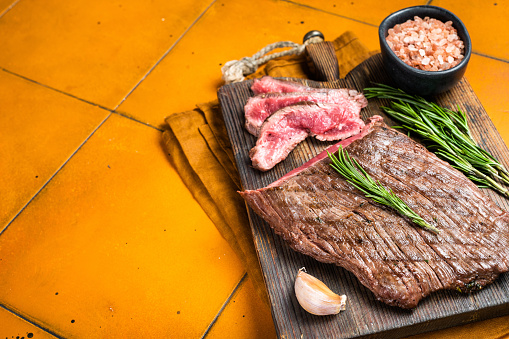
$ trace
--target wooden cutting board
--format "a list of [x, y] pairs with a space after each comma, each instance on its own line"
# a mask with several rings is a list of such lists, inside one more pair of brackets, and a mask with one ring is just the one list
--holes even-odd
[[[476, 321], [509, 314], [509, 274], [503, 274], [492, 284], [474, 294], [464, 294], [454, 291], [440, 291], [422, 300], [415, 310], [406, 310], [389, 306], [376, 300], [372, 292], [359, 283], [356, 277], [345, 269], [329, 264], [324, 264], [294, 251], [276, 234], [264, 220], [248, 209], [253, 236], [270, 299], [273, 317], [279, 338], [324, 338], [379, 337], [396, 338], [454, 326]], [[252, 168], [248, 153], [257, 140], [244, 129], [244, 114], [243, 107], [249, 97], [253, 95], [250, 89], [252, 81], [245, 81], [224, 86], [217, 92], [244, 189], [256, 189], [266, 186], [307, 161], [332, 144], [309, 138], [300, 144], [286, 159], [271, 170], [264, 173]], [[449, 91], [430, 99], [441, 105], [455, 110], [457, 103], [467, 113], [473, 134], [478, 142], [505, 165], [509, 166], [509, 151], [466, 79], [464, 77], [461, 82]], [[296, 299], [293, 286], [297, 272], [300, 267], [306, 267], [307, 272], [321, 280], [337, 293], [348, 295], [347, 311], [333, 316], [313, 316], [301, 308]], [[365, 61], [349, 73], [344, 79], [322, 82], [298, 79], [292, 80], [314, 87], [337, 88], [353, 88], [360, 91], [375, 82], [393, 85], [389, 77], [383, 69], [381, 55], [378, 54]], [[368, 106], [361, 113], [363, 119], [376, 114], [384, 116], [385, 122], [392, 126], [396, 124], [380, 112], [379, 106], [389, 104], [384, 100], [371, 99]], [[490, 190], [483, 190], [502, 208], [509, 211], [509, 201]]]

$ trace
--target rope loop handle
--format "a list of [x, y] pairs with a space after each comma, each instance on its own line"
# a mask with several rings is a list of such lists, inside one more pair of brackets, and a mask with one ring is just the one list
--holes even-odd
[[[299, 44], [289, 41], [283, 41], [270, 44], [266, 46], [252, 56], [250, 57], [245, 57], [239, 60], [234, 60], [226, 62], [222, 69], [222, 78], [226, 84], [230, 83], [243, 81], [246, 75], [254, 73], [258, 68], [260, 66], [273, 59], [290, 55], [298, 55], [303, 53], [306, 45], [323, 41], [323, 38], [319, 36], [313, 36], [302, 43], [304, 44]], [[268, 54], [274, 50], [280, 48], [287, 48], [291, 46], [291, 49], [279, 52]]]

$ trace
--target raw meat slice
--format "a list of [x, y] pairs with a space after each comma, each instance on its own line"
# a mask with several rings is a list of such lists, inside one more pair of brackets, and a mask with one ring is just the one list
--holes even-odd
[[261, 94], [250, 98], [247, 102], [244, 108], [245, 114], [245, 127], [253, 135], [258, 136], [261, 126], [268, 116], [280, 109], [303, 101], [313, 102], [332, 103], [340, 105], [358, 115], [360, 114], [360, 110], [367, 105], [367, 101], [363, 94], [351, 89], [328, 89], [330, 90], [306, 92], [276, 93]]
[[265, 77], [254, 79], [251, 89], [256, 95], [264, 93], [271, 93], [276, 92], [280, 93], [299, 92], [305, 92], [318, 90], [318, 89], [306, 86], [302, 84], [296, 82], [276, 79], [269, 76], [263, 76]]
[[253, 166], [259, 170], [266, 171], [270, 169], [285, 158], [296, 146], [308, 136], [314, 136], [318, 139], [324, 141], [340, 140], [356, 134], [364, 127], [364, 123], [359, 117], [359, 112], [334, 104], [310, 103], [304, 102], [303, 103], [286, 107], [271, 115], [263, 124], [256, 145], [249, 153]]

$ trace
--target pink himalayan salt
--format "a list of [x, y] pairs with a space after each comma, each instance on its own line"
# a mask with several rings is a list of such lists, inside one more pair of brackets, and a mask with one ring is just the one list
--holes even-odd
[[395, 25], [393, 28], [389, 29], [386, 40], [389, 46], [400, 59], [410, 66], [423, 70], [430, 71], [439, 71], [448, 69], [457, 65], [464, 58], [464, 44], [457, 35], [456, 29], [452, 27], [452, 22], [448, 21], [444, 23], [439, 20], [427, 17], [423, 19], [415, 15], [414, 20], [409, 20], [404, 23]]

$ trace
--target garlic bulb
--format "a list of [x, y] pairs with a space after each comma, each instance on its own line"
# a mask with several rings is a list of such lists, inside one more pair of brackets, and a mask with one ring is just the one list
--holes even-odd
[[297, 299], [300, 305], [308, 312], [315, 315], [327, 315], [336, 314], [346, 309], [346, 295], [339, 296], [330, 290], [323, 282], [312, 276], [306, 273], [302, 267], [298, 272], [295, 282], [295, 291]]

